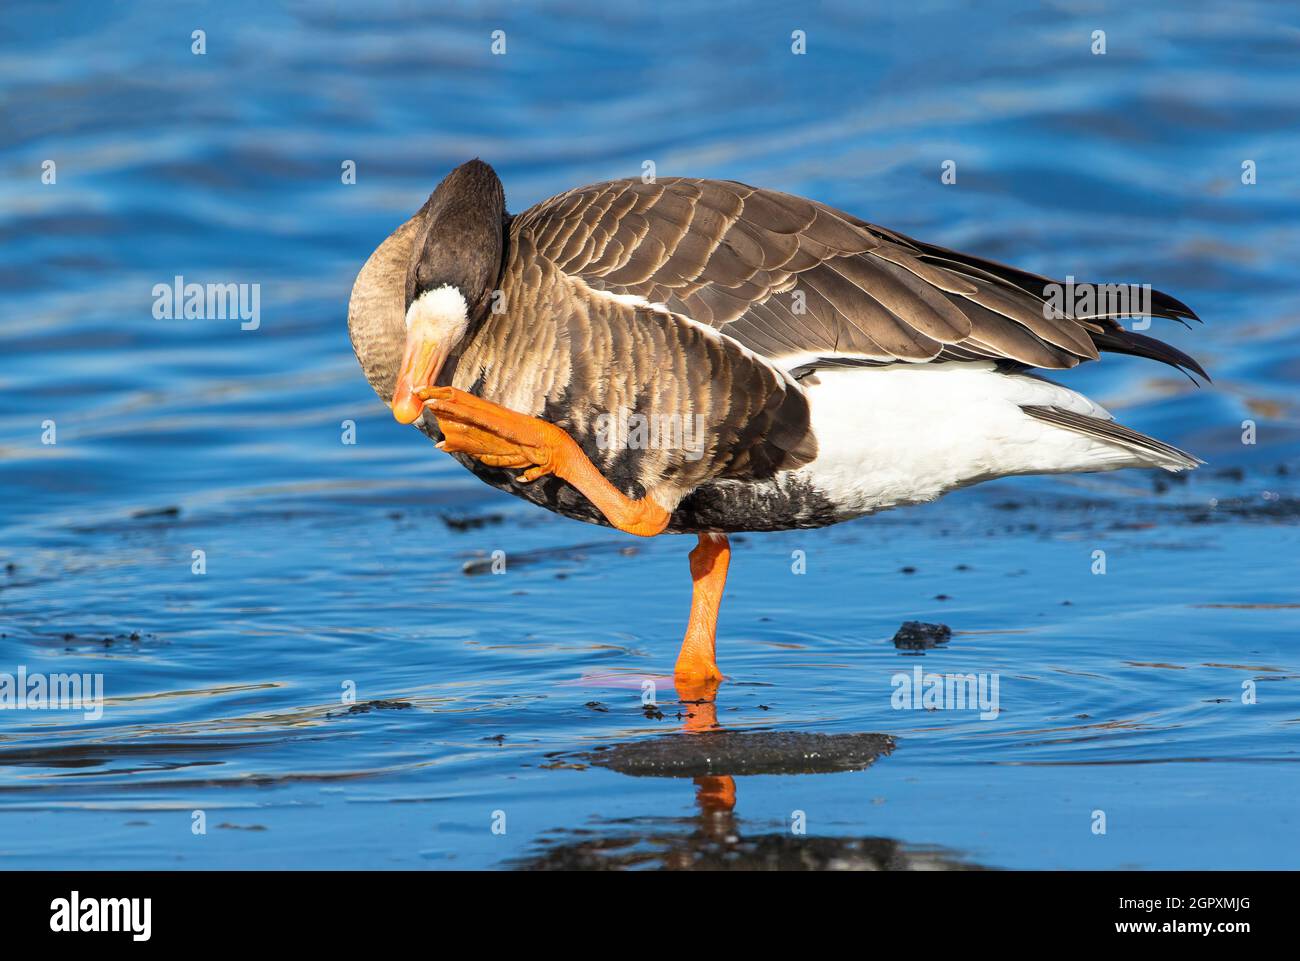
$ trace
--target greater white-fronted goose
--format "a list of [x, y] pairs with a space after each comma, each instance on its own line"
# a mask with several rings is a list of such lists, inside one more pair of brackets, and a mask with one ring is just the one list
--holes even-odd
[[574, 189], [512, 216], [493, 168], [475, 159], [450, 172], [419, 211], [378, 246], [357, 276], [349, 307], [351, 341], [368, 381], [401, 422], [414, 424], [484, 482], [567, 516], [643, 535], [698, 533], [690, 558], [695, 595], [675, 674], [684, 684], [717, 684], [714, 631], [730, 554], [726, 533], [820, 527], [900, 505], [929, 501], [955, 488], [1006, 475], [1159, 467], [1175, 472], [1198, 465], [1196, 457], [1117, 424], [1098, 404], [1031, 371], [1071, 368], [1106, 351], [1148, 357], [1206, 377], [1198, 362], [1170, 345], [1120, 327], [1120, 316], [1196, 317], [1177, 299], [1147, 289], [1147, 303], [1095, 306], [1042, 276], [911, 239], [814, 201], [732, 182], [678, 178], [617, 180]]

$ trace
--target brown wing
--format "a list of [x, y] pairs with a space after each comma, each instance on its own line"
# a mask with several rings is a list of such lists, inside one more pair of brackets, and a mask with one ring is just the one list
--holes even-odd
[[565, 273], [607, 292], [639, 296], [721, 330], [745, 346], [776, 361], [806, 368], [839, 364], [995, 359], [1045, 368], [1067, 368], [1099, 356], [1098, 350], [1137, 354], [1206, 375], [1194, 359], [1160, 341], [1124, 330], [1115, 319], [1122, 316], [1196, 317], [1173, 297], [1152, 291], [1148, 303], [1118, 312], [1071, 310], [1069, 304], [1047, 307], [1054, 280], [914, 240], [813, 201], [728, 181], [662, 178], [651, 184], [631, 178], [569, 190], [516, 216], [511, 231], [529, 233], [538, 252]]

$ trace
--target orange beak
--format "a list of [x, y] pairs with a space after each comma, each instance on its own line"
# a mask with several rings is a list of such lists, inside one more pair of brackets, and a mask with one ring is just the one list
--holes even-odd
[[432, 385], [446, 359], [447, 349], [436, 343], [431, 334], [430, 325], [415, 323], [408, 332], [402, 365], [398, 375], [391, 405], [393, 416], [399, 423], [410, 424], [420, 417], [424, 408], [424, 401], [416, 395], [418, 391]]

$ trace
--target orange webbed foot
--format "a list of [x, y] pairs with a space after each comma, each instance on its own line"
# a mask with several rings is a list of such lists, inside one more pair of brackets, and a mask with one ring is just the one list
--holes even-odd
[[437, 447], [450, 453], [466, 453], [490, 466], [528, 469], [516, 480], [529, 482], [554, 470], [555, 455], [573, 440], [555, 425], [510, 410], [453, 387], [426, 387], [417, 392], [427, 409], [434, 413], [445, 438]]
[[438, 445], [445, 451], [467, 453], [492, 467], [527, 468], [515, 480], [525, 484], [552, 473], [574, 486], [597, 507], [613, 527], [639, 536], [653, 536], [662, 532], [670, 520], [669, 512], [649, 498], [631, 499], [616, 488], [602, 475], [571, 436], [555, 424], [508, 409], [454, 387], [425, 387], [416, 393], [438, 420], [445, 439]]
[[694, 675], [674, 672], [674, 686], [679, 698], [683, 703], [712, 704], [716, 699], [718, 690], [723, 679], [722, 675], [716, 671], [716, 664], [712, 674]]

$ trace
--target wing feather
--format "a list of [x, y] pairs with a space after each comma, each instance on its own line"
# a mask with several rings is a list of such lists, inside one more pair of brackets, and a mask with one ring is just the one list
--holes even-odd
[[[805, 198], [728, 181], [662, 178], [650, 184], [632, 178], [578, 188], [538, 204], [512, 219], [511, 236], [528, 235], [537, 255], [599, 291], [643, 297], [712, 327], [778, 363], [796, 358], [806, 368], [811, 355], [850, 355], [866, 362], [961, 360], [1001, 360], [1058, 370], [1099, 358], [1101, 349], [1147, 357], [1204, 375], [1194, 360], [1159, 341], [1123, 330], [1113, 315], [1073, 316], [1049, 306], [1051, 278], [922, 242]], [[1153, 290], [1148, 315], [1180, 320], [1197, 318], [1181, 301]]]

